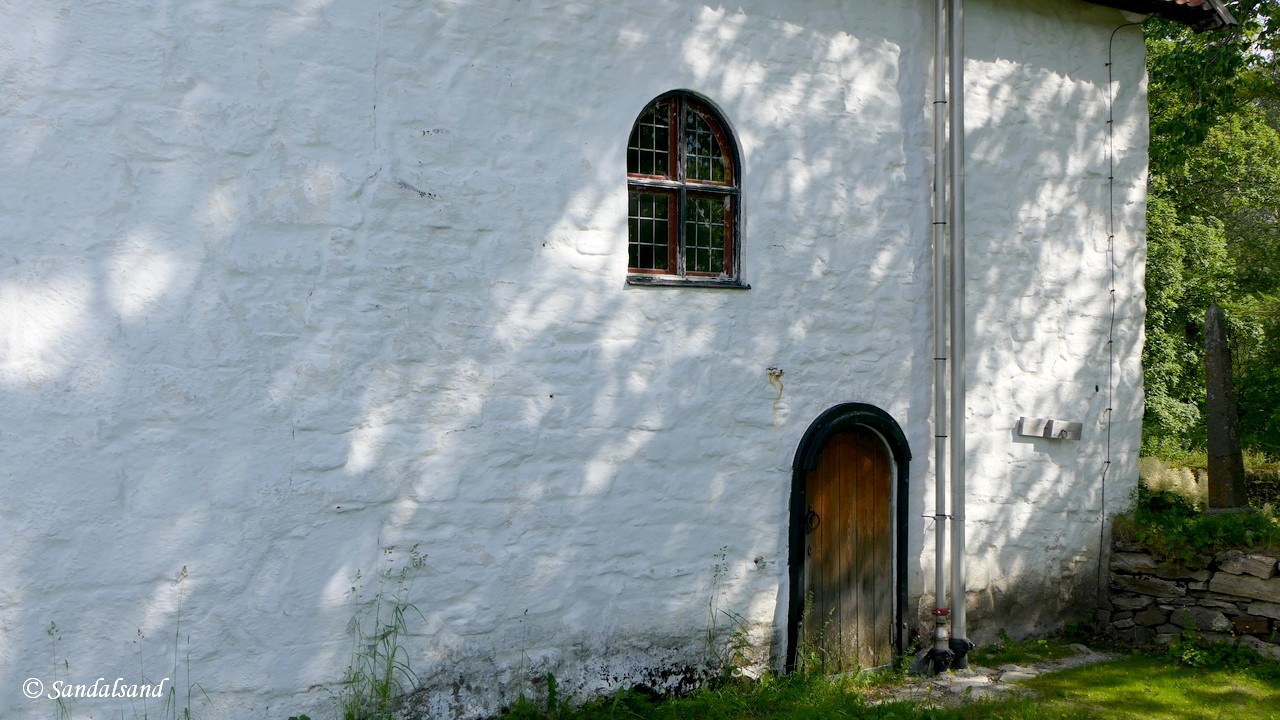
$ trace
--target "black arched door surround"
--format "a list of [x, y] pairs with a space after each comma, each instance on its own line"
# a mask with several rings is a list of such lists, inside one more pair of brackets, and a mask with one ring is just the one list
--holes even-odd
[[[805, 599], [808, 534], [822, 521], [814, 517], [810, 499], [830, 505], [831, 499], [818, 498], [814, 478], [831, 476], [833, 465], [847, 464], [849, 457], [857, 456], [864, 467], [880, 467], [873, 448], [867, 444], [867, 438], [878, 436], [893, 459], [894, 476], [883, 481], [893, 483], [893, 494], [897, 499], [892, 510], [890, 537], [887, 541], [892, 543], [893, 585], [890, 593], [892, 608], [892, 630], [889, 640], [894, 654], [903, 654], [908, 642], [908, 629], [905, 620], [906, 597], [907, 515], [910, 450], [900, 426], [887, 412], [875, 406], [863, 403], [843, 403], [827, 410], [812, 422], [802, 437], [794, 459], [789, 514], [789, 590], [786, 665], [787, 671], [795, 668], [797, 651], [804, 638], [800, 635]], [[836, 502], [842, 503], [852, 496], [842, 495]], [[852, 582], [862, 582], [865, 590], [866, 582], [853, 577]], [[866, 449], [872, 451], [869, 457], [864, 457]], [[836, 519], [833, 515], [831, 522], [850, 521]], [[876, 643], [883, 643], [883, 638], [876, 637]], [[875, 565], [883, 568], [880, 558]], [[856, 477], [846, 473], [840, 477]], [[823, 456], [829, 446], [832, 451]]]

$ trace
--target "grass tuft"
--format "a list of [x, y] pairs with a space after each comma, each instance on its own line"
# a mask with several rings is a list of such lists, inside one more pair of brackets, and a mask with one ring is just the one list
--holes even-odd
[[[341, 697], [342, 720], [390, 720], [401, 697], [418, 685], [418, 679], [411, 667], [408, 650], [402, 643], [409, 633], [408, 619], [411, 612], [425, 619], [417, 607], [408, 601], [413, 575], [425, 566], [426, 558], [415, 545], [408, 552], [408, 564], [394, 575], [390, 563], [380, 577], [378, 590], [364, 611], [353, 617], [348, 627], [354, 638], [353, 657], [348, 667]], [[387, 591], [386, 584], [394, 579], [396, 586], [394, 591]], [[387, 548], [383, 552], [389, 557], [395, 548]], [[351, 591], [354, 596], [359, 590], [354, 585]], [[360, 580], [359, 572], [355, 582]]]

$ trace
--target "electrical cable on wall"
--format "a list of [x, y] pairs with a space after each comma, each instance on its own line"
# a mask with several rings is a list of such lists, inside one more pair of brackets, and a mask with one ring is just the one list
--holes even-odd
[[1104, 458], [1101, 469], [1099, 524], [1100, 543], [1097, 558], [1097, 580], [1099, 589], [1104, 587], [1104, 568], [1103, 561], [1106, 554], [1106, 490], [1109, 471], [1112, 463], [1111, 452], [1111, 437], [1114, 401], [1114, 351], [1116, 311], [1117, 305], [1115, 240], [1116, 236], [1115, 205], [1115, 141], [1113, 49], [1116, 35], [1125, 27], [1142, 26], [1141, 22], [1123, 24], [1117, 27], [1110, 36], [1106, 66], [1108, 74], [1107, 95], [1107, 141], [1106, 148], [1108, 167], [1108, 186], [1107, 257], [1109, 276], [1109, 320], [1107, 338], [1107, 395], [1105, 411]]

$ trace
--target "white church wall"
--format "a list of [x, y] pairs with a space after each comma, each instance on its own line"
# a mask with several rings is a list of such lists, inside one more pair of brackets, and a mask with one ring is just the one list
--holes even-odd
[[[787, 611], [787, 508], [793, 452], [807, 425], [825, 409], [846, 400], [876, 404], [898, 419], [911, 445], [908, 611], [927, 610], [932, 580], [930, 229], [932, 12], [927, 3], [796, 3], [315, 2], [28, 4], [8, 9], [0, 34], [3, 261], [0, 274], [4, 542], [0, 564], [0, 717], [48, 717], [54, 700], [21, 696], [22, 682], [160, 681], [191, 695], [198, 718], [325, 716], [353, 655], [352, 619], [366, 623], [377, 594], [412, 603], [404, 645], [432, 711], [470, 717], [491, 713], [553, 672], [569, 693], [678, 682], [708, 661], [707, 630], [742, 616], [762, 654], [781, 657]], [[1042, 626], [1084, 594], [1097, 538], [1104, 437], [1110, 432], [1108, 504], [1122, 501], [1137, 471], [1145, 132], [1141, 43], [1135, 31], [1117, 35], [1111, 85], [1104, 62], [1118, 13], [1068, 0], [1031, 10], [1005, 0], [969, 6], [970, 570], [972, 636], [994, 633], [983, 613], [1004, 608], [1013, 633]], [[636, 115], [657, 94], [682, 87], [702, 94], [723, 109], [743, 153], [743, 290], [627, 287], [625, 144]], [[1081, 442], [1025, 441], [1012, 432], [1022, 414], [1083, 421]], [[67, 699], [71, 717], [142, 716], [136, 700]], [[1116, 203], [1108, 203], [1107, 91], [1116, 97]], [[1107, 373], [1112, 264], [1117, 292], [1114, 377]], [[1108, 265], [1106, 219], [1116, 209], [1116, 260]]]

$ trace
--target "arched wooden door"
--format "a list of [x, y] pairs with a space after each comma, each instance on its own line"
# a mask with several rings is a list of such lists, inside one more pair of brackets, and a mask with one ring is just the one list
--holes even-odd
[[827, 669], [835, 672], [891, 664], [894, 650], [893, 503], [893, 470], [887, 447], [879, 435], [864, 425], [849, 425], [830, 434], [821, 448], [814, 468], [805, 473], [805, 531], [803, 643], [822, 658]]

